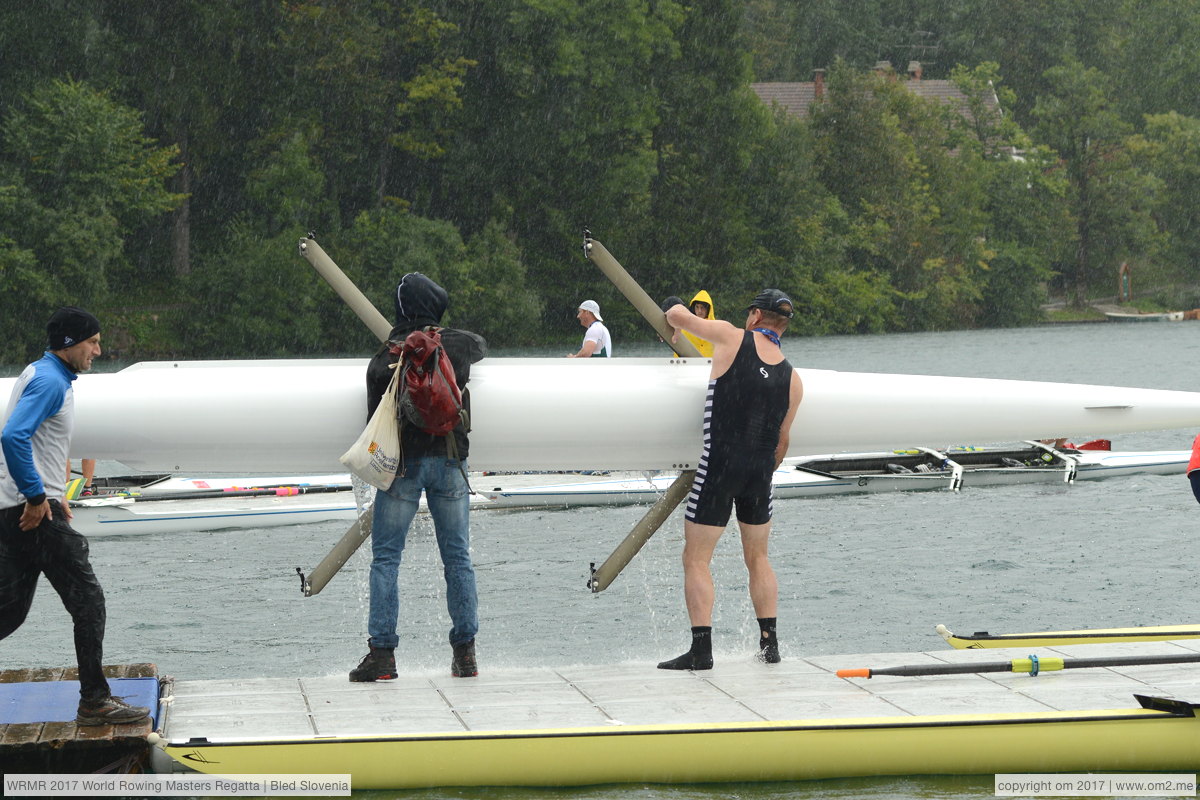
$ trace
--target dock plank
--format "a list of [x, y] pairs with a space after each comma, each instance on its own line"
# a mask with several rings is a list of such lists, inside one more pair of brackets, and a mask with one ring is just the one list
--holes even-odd
[[[147, 736], [153, 731], [151, 720], [123, 725], [79, 726], [73, 721], [74, 707], [77, 697], [73, 697], [63, 715], [70, 718], [46, 721], [0, 723], [0, 772], [59, 773], [82, 773], [108, 769], [141, 770], [148, 760]], [[26, 667], [0, 671], [0, 684], [11, 686], [59, 681], [76, 681], [78, 673], [76, 667]], [[105, 665], [104, 671], [107, 678], [157, 678], [157, 667], [151, 663]]]

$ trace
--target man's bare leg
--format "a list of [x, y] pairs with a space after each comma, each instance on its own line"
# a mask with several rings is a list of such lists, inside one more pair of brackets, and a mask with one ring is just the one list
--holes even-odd
[[759, 525], [740, 524], [744, 560], [749, 574], [749, 592], [760, 627], [759, 658], [768, 663], [776, 663], [780, 660], [776, 630], [778, 595], [777, 579], [768, 557], [768, 542], [771, 524], [767, 523]]
[[680, 670], [696, 669], [703, 670], [712, 668], [711, 626], [715, 592], [710, 566], [715, 547], [723, 531], [723, 527], [703, 525], [685, 521], [685, 543], [683, 555], [685, 601], [692, 627], [692, 646], [690, 650], [678, 658], [660, 663], [657, 668]]

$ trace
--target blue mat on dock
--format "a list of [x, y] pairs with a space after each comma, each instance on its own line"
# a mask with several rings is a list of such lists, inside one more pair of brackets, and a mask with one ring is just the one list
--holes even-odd
[[[0, 683], [0, 724], [52, 722], [74, 722], [79, 701], [79, 682], [74, 680], [57, 681], [41, 681], [18, 683]], [[156, 724], [158, 700], [158, 679], [153, 677], [109, 679], [109, 685], [114, 696], [121, 698], [132, 705], [148, 706], [151, 710], [151, 716]]]

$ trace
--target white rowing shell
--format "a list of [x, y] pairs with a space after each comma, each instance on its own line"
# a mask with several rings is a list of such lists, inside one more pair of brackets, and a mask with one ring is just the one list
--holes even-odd
[[[77, 417], [73, 455], [116, 460], [140, 470], [302, 473], [341, 469], [338, 459], [365, 425], [365, 359], [262, 361], [144, 362], [116, 373], [82, 375], [75, 385]], [[709, 365], [705, 361], [657, 358], [609, 359], [488, 359], [472, 367], [472, 470], [675, 469], [694, 467], [698, 455]], [[978, 443], [1085, 435], [1110, 435], [1142, 430], [1200, 427], [1200, 393], [1074, 384], [800, 369], [806, 393], [792, 430], [789, 456], [908, 447], [913, 442]], [[0, 385], [0, 396], [7, 396], [13, 378]]]

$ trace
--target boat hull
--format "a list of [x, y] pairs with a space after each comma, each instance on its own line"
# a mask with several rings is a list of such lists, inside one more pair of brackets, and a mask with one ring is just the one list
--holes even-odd
[[687, 725], [655, 725], [383, 737], [324, 737], [270, 742], [170, 743], [164, 752], [183, 767], [213, 774], [350, 774], [354, 790], [460, 786], [565, 786], [619, 783], [691, 783], [806, 780], [888, 775], [1072, 772], [1195, 772], [1200, 766], [1200, 719], [1157, 711], [1124, 709], [1100, 711], [925, 716], [900, 720], [891, 718]]
[[[513, 486], [513, 478], [497, 476], [474, 481], [476, 490], [489, 501], [484, 507], [505, 508], [592, 505], [624, 505], [653, 503], [668, 489], [678, 472], [650, 475], [549, 481], [540, 485]], [[1190, 451], [1080, 452], [1069, 457], [1076, 461], [1074, 470], [1069, 472], [1063, 466], [1048, 468], [982, 468], [963, 471], [962, 488], [1039, 483], [1061, 484], [1068, 480], [1092, 480], [1141, 474], [1183, 474], [1190, 457]], [[953, 489], [956, 485], [949, 473], [865, 474], [816, 474], [785, 465], [773, 474], [773, 495], [777, 500], [852, 494]], [[862, 458], [868, 454], [855, 454], [847, 459]], [[881, 461], [889, 454], [876, 454]]]
[[1176, 312], [1155, 312], [1139, 313], [1105, 312], [1107, 320], [1113, 322], [1147, 322], [1180, 321], [1184, 320], [1184, 312], [1180, 311]]
[[221, 499], [167, 500], [155, 502], [133, 501], [117, 505], [73, 506], [71, 525], [78, 532], [88, 535], [187, 533], [234, 528], [263, 528], [332, 521], [352, 522], [357, 516], [357, 507], [353, 492], [349, 490], [340, 493], [289, 497], [261, 497]]
[[[114, 460], [143, 471], [314, 472], [339, 469], [338, 458], [355, 440], [366, 422], [364, 359], [301, 361], [146, 362], [112, 374], [83, 374], [76, 383], [76, 425], [72, 455]], [[492, 359], [473, 366], [471, 466], [477, 470], [686, 469], [694, 467], [701, 443], [701, 419], [709, 372], [707, 363], [680, 359]], [[916, 441], [1010, 441], [1083, 432], [1109, 435], [1133, 431], [1200, 426], [1200, 393], [1004, 380], [799, 370], [806, 392], [791, 432], [789, 455], [895, 448]]]
[[[86, 535], [185, 533], [233, 528], [262, 528], [328, 521], [352, 521], [357, 518], [357, 506], [349, 475], [344, 473], [306, 476], [232, 477], [172, 475], [97, 477], [93, 483], [98, 493], [71, 500], [72, 527]], [[271, 488], [286, 487], [302, 490], [293, 494], [270, 494]]]
[[1087, 629], [1007, 634], [992, 634], [981, 632], [970, 635], [955, 635], [943, 625], [938, 625], [937, 630], [946, 642], [956, 649], [982, 649], [1028, 647], [1051, 647], [1084, 644], [1100, 644], [1167, 641], [1200, 638], [1200, 625], [1194, 624], [1097, 629]]
[[[164, 689], [154, 766], [157, 771], [198, 770], [214, 774], [349, 773], [355, 789], [473, 786], [561, 786], [615, 783], [677, 783], [803, 780], [866, 776], [1024, 772], [1195, 772], [1200, 770], [1200, 723], [1189, 700], [1200, 690], [1192, 643], [1183, 642], [1040, 650], [1046, 659], [1075, 660], [1120, 655], [1123, 666], [1026, 675], [969, 669], [995, 662], [995, 655], [956, 651], [790, 657], [769, 666], [747, 657], [718, 655], [713, 669], [701, 672], [656, 671], [653, 662], [597, 663], [491, 670], [471, 682], [451, 677], [444, 670], [403, 672], [384, 684], [354, 684], [339, 676], [174, 681]], [[846, 667], [909, 665], [933, 668], [927, 677], [839, 678]], [[1008, 650], [1008, 657], [1026, 659], [1030, 649]]]

